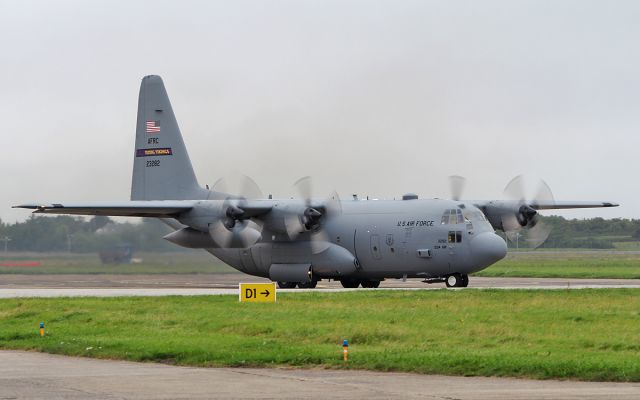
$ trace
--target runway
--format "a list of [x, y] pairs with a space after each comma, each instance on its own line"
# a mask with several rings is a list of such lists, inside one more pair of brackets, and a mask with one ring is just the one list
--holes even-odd
[[636, 399], [640, 397], [640, 383], [581, 382], [569, 381], [542, 381], [506, 378], [462, 377], [340, 370], [296, 369], [210, 368], [180, 367], [149, 363], [139, 363], [71, 357], [19, 351], [0, 351], [0, 399], [7, 399], [210, 399], [300, 399], [321, 398], [344, 399], [389, 399], [393, 398], [422, 399], [462, 399], [466, 400], [501, 399]]
[[[237, 295], [238, 282], [269, 282], [269, 280], [241, 274], [145, 275], [88, 275], [0, 275], [0, 298], [35, 297], [72, 297], [87, 296], [106, 297], [129, 296], [157, 296], [178, 295], [182, 296], [201, 295]], [[555, 278], [498, 278], [472, 277], [468, 288], [453, 290], [493, 289], [530, 289], [537, 290], [607, 288], [631, 288], [640, 289], [640, 280], [628, 279], [577, 279]], [[382, 282], [379, 289], [344, 289], [337, 281], [320, 281], [316, 289], [279, 289], [281, 293], [296, 293], [308, 291], [339, 292], [353, 290], [426, 290], [442, 289], [446, 286], [442, 283], [426, 284], [416, 279], [404, 281], [400, 280], [389, 280]]]

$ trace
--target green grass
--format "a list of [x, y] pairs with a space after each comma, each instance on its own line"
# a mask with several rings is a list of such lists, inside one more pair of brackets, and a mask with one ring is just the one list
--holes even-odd
[[580, 278], [618, 278], [635, 279], [640, 278], [640, 254], [610, 251], [537, 251], [533, 252], [510, 252], [505, 259], [474, 275], [492, 277], [533, 277]]
[[620, 242], [613, 242], [613, 244], [616, 250], [636, 251], [640, 250], [640, 241], [622, 241]]
[[[31, 299], [0, 299], [0, 348], [35, 350], [61, 354], [203, 366], [283, 366], [363, 369], [463, 375], [503, 376], [613, 381], [640, 381], [640, 292], [632, 289], [603, 289], [597, 290], [519, 291], [501, 290], [369, 291], [365, 292], [280, 294], [277, 304], [240, 304], [235, 296]], [[343, 364], [341, 341], [350, 339], [350, 361]], [[47, 336], [39, 338], [38, 323], [46, 322]]]
[[32, 267], [0, 267], [0, 274], [147, 274], [184, 274], [207, 273], [237, 273], [238, 271], [228, 266], [205, 251], [194, 250], [186, 252], [166, 253], [143, 253], [135, 254], [134, 258], [139, 259], [137, 263], [115, 265], [111, 264], [102, 264], [97, 254], [40, 253], [10, 253], [6, 255], [0, 255], [0, 262], [7, 261], [40, 261], [42, 266]]

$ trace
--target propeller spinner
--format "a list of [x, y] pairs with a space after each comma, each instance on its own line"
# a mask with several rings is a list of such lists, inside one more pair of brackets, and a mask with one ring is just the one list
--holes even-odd
[[312, 253], [317, 254], [323, 252], [329, 247], [330, 243], [329, 237], [323, 226], [328, 220], [342, 213], [341, 203], [337, 193], [333, 192], [331, 196], [320, 204], [313, 204], [312, 197], [312, 180], [308, 175], [296, 181], [294, 185], [300, 196], [304, 202], [304, 210], [301, 214], [299, 211], [290, 213], [286, 216], [285, 221], [286, 230], [289, 238], [293, 240], [305, 233], [310, 233], [310, 238]]
[[217, 212], [218, 218], [209, 225], [209, 233], [214, 242], [221, 248], [246, 248], [251, 246], [261, 239], [262, 225], [252, 221], [243, 208], [248, 199], [253, 199], [262, 197], [262, 193], [256, 183], [250, 177], [242, 175], [240, 178], [241, 183], [238, 195], [227, 194], [227, 183], [224, 178], [219, 179], [212, 188], [213, 191], [223, 193], [226, 198], [220, 202], [220, 206]]
[[540, 221], [538, 211], [534, 208], [539, 202], [550, 203], [554, 203], [554, 198], [550, 188], [543, 180], [538, 180], [536, 192], [532, 197], [528, 197], [526, 188], [531, 187], [527, 182], [523, 175], [518, 175], [511, 180], [506, 186], [504, 190], [505, 198], [517, 201], [519, 205], [515, 213], [504, 214], [502, 217], [502, 226], [509, 239], [513, 240], [514, 235], [518, 234], [521, 229], [527, 228], [527, 240], [534, 249], [540, 246], [547, 240], [552, 228]]

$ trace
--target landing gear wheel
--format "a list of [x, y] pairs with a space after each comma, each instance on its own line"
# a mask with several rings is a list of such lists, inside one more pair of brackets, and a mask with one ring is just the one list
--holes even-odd
[[278, 281], [277, 283], [279, 288], [284, 289], [291, 289], [296, 287], [297, 283], [295, 282], [288, 282]]
[[362, 287], [365, 288], [378, 288], [380, 284], [380, 281], [378, 280], [363, 280], [361, 283]]
[[304, 289], [309, 288], [314, 288], [317, 286], [317, 282], [319, 281], [314, 280], [307, 282], [303, 282], [297, 283], [298, 288]]
[[449, 287], [467, 287], [469, 282], [469, 280], [468, 275], [464, 274], [455, 273], [446, 277], [445, 282], [446, 286]]
[[459, 287], [462, 279], [461, 275], [456, 273], [451, 275], [447, 276], [445, 280], [445, 283], [448, 288], [453, 287]]
[[346, 278], [341, 280], [340, 281], [344, 289], [345, 288], [357, 288], [360, 284], [361, 282], [357, 279], [350, 278]]

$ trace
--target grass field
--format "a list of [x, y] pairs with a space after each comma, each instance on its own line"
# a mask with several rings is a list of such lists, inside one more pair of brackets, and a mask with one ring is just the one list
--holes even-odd
[[[280, 294], [277, 304], [239, 304], [236, 296], [33, 299], [0, 300], [0, 348], [36, 350], [62, 354], [204, 366], [289, 366], [407, 371], [423, 373], [619, 381], [640, 381], [640, 291], [629, 289], [605, 289], [599, 290], [515, 291], [503, 290], [369, 291], [365, 292]], [[342, 339], [350, 340], [350, 360], [346, 365], [342, 360]], [[47, 336], [39, 338], [38, 323], [46, 322]]]
[[505, 259], [476, 274], [476, 276], [499, 277], [545, 277], [568, 278], [618, 278], [635, 279], [640, 278], [640, 254], [633, 252], [609, 251], [535, 251], [531, 252], [510, 252]]

